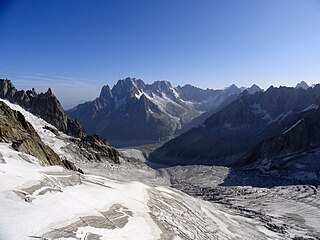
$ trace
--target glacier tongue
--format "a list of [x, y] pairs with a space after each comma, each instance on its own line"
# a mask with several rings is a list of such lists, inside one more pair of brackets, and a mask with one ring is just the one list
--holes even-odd
[[[62, 134], [58, 137], [49, 131], [42, 128], [48, 124], [17, 106], [8, 102], [9, 106], [22, 112], [28, 121], [30, 121], [45, 143], [55, 150], [61, 156], [67, 156], [83, 169], [86, 174], [70, 171], [58, 166], [43, 166], [36, 158], [11, 149], [9, 144], [0, 142], [0, 227], [0, 239], [12, 240], [23, 239], [139, 239], [247, 239], [251, 238], [260, 239], [273, 239], [278, 238], [277, 234], [265, 228], [257, 221], [232, 212], [222, 205], [208, 202], [192, 197], [180, 191], [169, 187], [165, 174], [151, 169], [143, 165], [139, 160], [129, 162], [121, 157], [121, 165], [116, 165], [109, 163], [92, 163], [79, 161], [71, 154], [65, 151], [69, 137]], [[134, 151], [126, 151], [127, 155], [138, 153]]]
[[[55, 166], [41, 166], [34, 163], [34, 159], [26, 155], [22, 158], [20, 153], [11, 149], [5, 144], [0, 144], [0, 149], [3, 154], [4, 163], [0, 164], [1, 179], [0, 184], [0, 209], [1, 213], [0, 226], [7, 226], [0, 229], [0, 239], [26, 239], [30, 238], [57, 239], [90, 239], [89, 236], [99, 239], [217, 239], [228, 239], [242, 236], [244, 240], [252, 235], [260, 239], [266, 235], [255, 227], [255, 222], [240, 216], [234, 216], [218, 206], [189, 196], [177, 190], [164, 186], [151, 186], [138, 182], [115, 181], [105, 177], [92, 174], [80, 174]], [[251, 226], [245, 230], [244, 226]], [[29, 158], [30, 162], [24, 161]]]

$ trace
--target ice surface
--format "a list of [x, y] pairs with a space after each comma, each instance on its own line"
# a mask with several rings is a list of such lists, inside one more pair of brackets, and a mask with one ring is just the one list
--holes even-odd
[[[317, 189], [307, 186], [275, 188], [270, 189], [247, 187], [218, 187], [230, 172], [225, 167], [178, 167], [172, 182], [181, 184], [182, 190], [198, 197], [193, 197], [166, 185], [166, 172], [152, 170], [143, 165], [144, 158], [141, 151], [133, 149], [121, 149], [122, 156], [141, 159], [133, 163], [121, 158], [121, 164], [80, 162], [65, 151], [66, 144], [70, 144], [69, 137], [63, 134], [58, 137], [43, 127], [49, 124], [27, 112], [16, 105], [6, 102], [11, 107], [23, 113], [28, 121], [30, 121], [44, 142], [56, 151], [62, 156], [67, 156], [84, 170], [85, 174], [70, 171], [58, 166], [44, 166], [36, 158], [14, 150], [7, 143], [0, 143], [1, 162], [0, 167], [0, 239], [10, 240], [25, 239], [151, 239], [290, 239], [296, 236], [314, 236], [319, 233], [319, 195]], [[220, 202], [212, 201], [220, 196]]]
[[142, 162], [146, 162], [146, 159], [141, 150], [135, 149], [118, 149], [118, 150], [124, 157], [133, 158], [140, 160]]

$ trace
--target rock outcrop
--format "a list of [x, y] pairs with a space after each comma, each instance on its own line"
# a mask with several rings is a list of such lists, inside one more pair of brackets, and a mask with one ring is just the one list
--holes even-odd
[[33, 156], [42, 161], [46, 164], [53, 165], [64, 165], [61, 161], [58, 155], [49, 147], [43, 143], [39, 136], [36, 132], [32, 125], [26, 121], [25, 117], [19, 112], [13, 110], [4, 103], [5, 102], [0, 101], [0, 141], [2, 142], [11, 143], [13, 149], [26, 153]]
[[79, 152], [77, 153], [84, 157], [90, 162], [96, 161], [101, 162], [107, 161], [112, 163], [119, 164], [120, 163], [119, 156], [120, 156], [118, 151], [114, 148], [110, 146], [108, 142], [105, 139], [104, 141], [100, 139], [97, 135], [89, 135], [91, 136], [87, 136], [80, 139], [72, 139], [72, 141], [80, 148], [76, 150]]
[[82, 137], [86, 134], [78, 122], [68, 117], [61, 105], [59, 101], [49, 88], [47, 92], [43, 93], [37, 93], [34, 89], [26, 91], [22, 90], [18, 91], [15, 87], [10, 80], [4, 79], [0, 79], [0, 98], [5, 99], [11, 102], [19, 105], [33, 114], [43, 119], [56, 127], [61, 131], [69, 135], [76, 137]]

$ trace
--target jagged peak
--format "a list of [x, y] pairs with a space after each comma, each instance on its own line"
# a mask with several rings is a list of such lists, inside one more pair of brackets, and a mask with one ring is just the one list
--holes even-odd
[[239, 89], [235, 84], [231, 84], [231, 85], [225, 88], [225, 90], [232, 89]]
[[101, 90], [99, 98], [103, 98], [106, 99], [112, 98], [112, 96], [113, 96], [110, 88], [109, 85], [104, 85]]
[[253, 85], [249, 88], [257, 88], [262, 89], [256, 84], [251, 84]]
[[139, 88], [144, 86], [146, 84], [143, 81], [143, 80], [135, 78], [136, 77], [126, 77], [128, 78], [118, 80], [118, 81], [114, 86], [113, 88], [117, 86], [125, 86], [123, 85], [130, 86], [135, 86]]
[[269, 92], [267, 91], [271, 91], [276, 88], [272, 85], [268, 87], [266, 91]]
[[32, 90], [27, 90], [26, 93], [29, 97], [36, 97], [38, 94], [35, 89], [36, 88], [32, 88]]
[[246, 89], [246, 91], [250, 94], [255, 94], [256, 92], [260, 92], [264, 90], [262, 89], [258, 86], [259, 85], [253, 84], [252, 86]]
[[182, 89], [185, 88], [192, 89], [190, 88], [195, 89], [201, 89], [201, 88], [193, 86], [194, 85], [188, 84], [186, 84], [181, 87], [179, 84], [178, 88], [180, 86], [181, 89], [182, 87]]
[[169, 81], [163, 80], [157, 80], [152, 84], [163, 84], [170, 85], [171, 87], [171, 83]]
[[13, 85], [12, 81], [6, 78], [7, 79], [0, 79], [0, 83], [2, 86], [7, 88], [8, 89], [14, 89], [16, 90], [15, 86]]
[[233, 84], [223, 89], [224, 91], [230, 94], [235, 93], [241, 91], [235, 84]]
[[309, 86], [305, 81], [301, 81], [301, 82], [297, 84], [295, 88], [297, 89], [301, 88], [305, 90], [309, 88]]
[[4, 79], [0, 79], [0, 81], [5, 82], [11, 85], [13, 85], [11, 80], [10, 80], [6, 78]]
[[168, 89], [173, 88], [170, 82], [163, 80], [158, 80], [151, 84], [151, 87], [154, 88], [161, 90], [165, 90]]
[[[144, 84], [143, 80], [133, 77], [128, 77], [122, 80], [124, 81], [124, 82], [128, 84], [128, 83], [131, 84], [135, 85], [143, 83]], [[119, 81], [121, 81], [120, 79]]]
[[113, 97], [118, 97], [116, 98], [121, 99], [125, 97], [133, 97], [137, 94], [139, 95], [143, 90], [145, 87], [145, 83], [140, 79], [133, 78], [129, 77], [128, 77], [125, 79], [119, 80], [113, 87], [111, 91]]
[[49, 87], [46, 93], [50, 95], [53, 95], [53, 93], [50, 87]]
[[58, 99], [53, 93], [51, 88], [49, 87], [45, 93], [42, 92], [38, 94], [36, 93], [35, 89], [25, 91], [23, 90], [18, 91], [14, 86], [10, 80], [0, 80], [0, 97], [9, 101], [10, 102], [18, 104], [32, 113], [42, 118], [49, 123], [53, 125], [58, 129], [66, 133], [77, 137], [85, 135], [84, 131], [79, 124], [75, 121], [69, 118], [64, 111]]
[[136, 82], [136, 78], [134, 77], [127, 77], [123, 80], [126, 82]]

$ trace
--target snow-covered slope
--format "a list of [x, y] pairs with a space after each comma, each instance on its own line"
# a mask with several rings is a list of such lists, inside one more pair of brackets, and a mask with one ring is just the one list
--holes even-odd
[[[215, 166], [190, 165], [167, 168], [166, 171], [170, 174], [172, 186], [189, 194], [211, 202], [215, 202], [227, 207], [230, 211], [257, 220], [264, 226], [275, 233], [274, 239], [296, 239], [294, 240], [317, 239], [320, 235], [320, 223], [318, 219], [320, 218], [320, 186], [306, 185], [290, 185], [285, 179], [286, 176], [279, 177], [275, 171], [267, 173], [251, 169], [246, 171], [240, 170], [236, 171], [225, 167]], [[264, 227], [259, 229], [264, 232]], [[251, 237], [247, 239], [255, 239], [257, 238]]]
[[[0, 99], [0, 101], [4, 102], [6, 104], [12, 109], [21, 112], [25, 117], [28, 122], [31, 123], [43, 142], [54, 150], [59, 156], [64, 158], [65, 159], [72, 160], [72, 158], [69, 154], [61, 149], [67, 145], [67, 143], [61, 139], [67, 139], [72, 138], [67, 135], [61, 132], [60, 132], [52, 125], [48, 123], [44, 120], [40, 118], [35, 116], [18, 105], [10, 103], [10, 102], [6, 100]], [[61, 138], [57, 138], [57, 136], [52, 132], [43, 127], [47, 126], [58, 131], [60, 136], [61, 136]]]
[[125, 157], [138, 159], [139, 160], [143, 162], [147, 161], [146, 160], [146, 158], [143, 154], [142, 151], [141, 151], [137, 149], [119, 149], [120, 154]]
[[18, 153], [12, 150], [6, 145], [0, 143], [0, 149], [5, 163], [0, 164], [1, 177], [0, 186], [0, 209], [1, 213], [0, 224], [0, 239], [30, 239], [34, 238], [53, 239], [172, 239], [248, 239], [252, 237], [263, 240], [266, 236], [272, 239], [277, 236], [272, 232], [265, 229], [261, 230], [256, 221], [232, 214], [222, 207], [196, 199], [171, 188], [162, 186], [153, 187], [137, 182], [121, 182], [95, 175], [82, 175], [71, 172], [59, 167], [44, 167], [34, 163], [30, 163], [25, 161], [29, 156], [20, 157]]
[[[285, 239], [282, 235], [269, 230], [258, 221], [233, 212], [221, 205], [200, 200], [167, 186], [161, 173], [136, 164], [129, 165], [124, 159], [119, 166], [109, 163], [92, 163], [80, 161], [66, 150], [69, 144], [68, 137], [60, 133], [58, 137], [50, 131], [43, 129], [47, 123], [23, 110], [19, 107], [8, 103], [13, 108], [21, 111], [32, 124], [45, 143], [57, 152], [60, 157], [67, 157], [82, 168], [86, 174], [70, 171], [58, 166], [43, 166], [38, 160], [33, 157], [11, 149], [9, 144], [0, 142], [0, 239], [10, 240], [23, 239], [156, 239]], [[144, 183], [138, 179], [144, 179]]]

